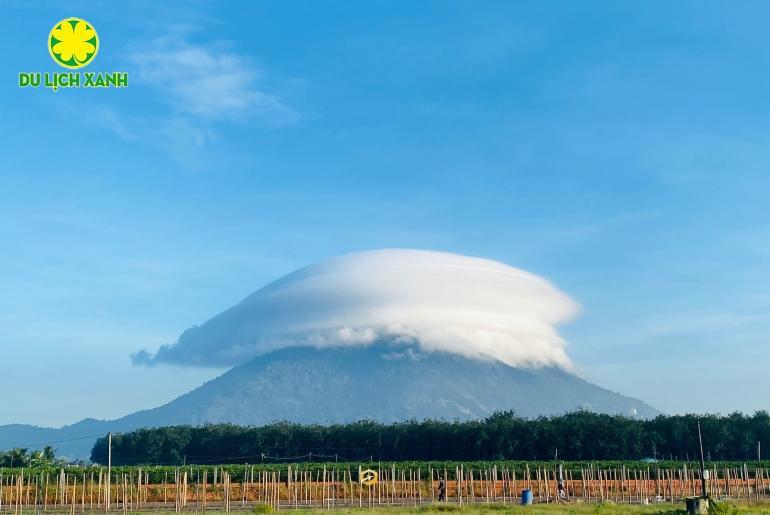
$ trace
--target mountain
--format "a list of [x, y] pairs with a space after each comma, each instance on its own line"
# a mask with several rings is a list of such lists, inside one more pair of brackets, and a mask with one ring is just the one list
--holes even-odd
[[367, 418], [385, 422], [430, 418], [453, 420], [485, 417], [496, 411], [511, 410], [524, 417], [562, 413], [578, 409], [648, 418], [660, 413], [643, 402], [599, 387], [560, 368], [514, 368], [499, 361], [466, 358], [456, 354], [420, 351], [416, 346], [380, 345], [317, 349], [310, 347], [284, 348], [253, 359], [192, 391], [158, 408], [141, 411], [113, 421], [85, 420], [58, 430], [17, 425], [0, 426], [0, 447], [56, 441], [60, 454], [72, 457], [87, 458], [97, 435], [146, 427], [180, 424], [198, 425], [208, 422], [227, 422], [244, 425], [261, 425], [278, 420], [306, 423], [346, 422]]

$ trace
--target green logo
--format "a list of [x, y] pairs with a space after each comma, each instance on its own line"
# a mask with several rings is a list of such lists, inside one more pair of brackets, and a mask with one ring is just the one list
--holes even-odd
[[[70, 17], [55, 24], [49, 34], [47, 45], [49, 53], [54, 61], [59, 65], [70, 70], [75, 70], [85, 67], [93, 61], [99, 51], [100, 43], [98, 34], [90, 23], [80, 18]], [[128, 86], [128, 73], [116, 71], [112, 72], [91, 72], [68, 71], [64, 72], [19, 72], [19, 87], [26, 88], [36, 88], [43, 86], [50, 89], [54, 92], [65, 88], [124, 88]]]
[[96, 57], [99, 47], [98, 35], [91, 24], [79, 18], [71, 17], [58, 22], [50, 32], [48, 43], [49, 53], [56, 63], [63, 67], [70, 69], [77, 69], [86, 66]]

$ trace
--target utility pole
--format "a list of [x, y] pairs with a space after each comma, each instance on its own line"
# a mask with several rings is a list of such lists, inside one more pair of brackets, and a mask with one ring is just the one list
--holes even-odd
[[704, 457], [701, 434], [700, 421], [697, 421], [698, 432], [700, 451], [700, 472], [702, 487], [702, 498], [708, 498], [705, 474], [704, 475], [705, 468]]
[[757, 444], [757, 461], [761, 461], [761, 441], [758, 441]]
[[112, 435], [111, 431], [108, 435], [108, 469], [107, 473], [106, 496], [105, 511], [109, 511], [110, 507], [110, 502], [111, 498], [110, 496], [111, 474], [112, 452]]

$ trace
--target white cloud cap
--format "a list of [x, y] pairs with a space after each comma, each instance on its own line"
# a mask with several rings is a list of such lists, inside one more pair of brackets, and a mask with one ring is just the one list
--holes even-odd
[[554, 327], [572, 318], [578, 311], [578, 305], [543, 278], [492, 260], [424, 250], [387, 249], [345, 255], [302, 268], [264, 287], [235, 306], [205, 323], [185, 331], [175, 344], [162, 346], [154, 356], [142, 351], [134, 355], [134, 362], [149, 365], [163, 363], [203, 366], [232, 366], [273, 350], [291, 346], [327, 347], [370, 344], [380, 341], [399, 341], [418, 344], [424, 351], [444, 351], [468, 357], [499, 360], [513, 366], [558, 366], [569, 370], [571, 363], [564, 349], [565, 343]]

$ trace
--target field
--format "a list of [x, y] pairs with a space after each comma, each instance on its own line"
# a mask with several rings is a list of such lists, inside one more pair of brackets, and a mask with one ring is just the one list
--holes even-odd
[[[463, 510], [471, 513], [513, 509], [520, 504], [523, 489], [531, 492], [536, 507], [529, 510], [581, 513], [611, 513], [615, 510], [661, 513], [683, 506], [683, 497], [702, 495], [700, 471], [685, 463], [676, 468], [645, 464], [636, 468], [613, 462], [563, 463], [448, 463], [433, 462], [402, 464], [297, 464], [281, 466], [244, 466], [122, 467], [109, 470], [103, 467], [44, 469], [0, 469], [0, 512], [47, 511], [87, 512], [94, 511], [144, 512], [163, 511], [182, 512], [326, 509], [331, 510], [382, 509], [384, 513]], [[727, 503], [739, 503], [740, 509], [761, 512], [770, 501], [770, 476], [766, 468], [724, 463], [709, 463], [707, 485], [710, 497]], [[366, 468], [378, 479], [371, 484], [362, 484]]]
[[[504, 513], [542, 515], [558, 514], [591, 515], [638, 514], [657, 515], [686, 515], [683, 504], [635, 505], [619, 505], [611, 503], [599, 504], [561, 503], [559, 504], [538, 504], [527, 506], [492, 504], [464, 506], [444, 505], [434, 505], [418, 507], [335, 508], [326, 510], [325, 513], [345, 515], [361, 515], [368, 514], [383, 515], [420, 514], [429, 515], [438, 514], [475, 515], [495, 515]], [[711, 512], [715, 515], [770, 514], [770, 504], [751, 504], [731, 502], [724, 502], [717, 505]], [[270, 509], [243, 510], [234, 510], [230, 513], [259, 515], [265, 513], [273, 513]], [[160, 515], [170, 513], [167, 511], [128, 511], [125, 515]], [[294, 515], [315, 514], [318, 510], [300, 509], [291, 509]], [[72, 513], [69, 511], [48, 511], [52, 514], [61, 514]], [[210, 510], [209, 513], [220, 514], [224, 511]]]

